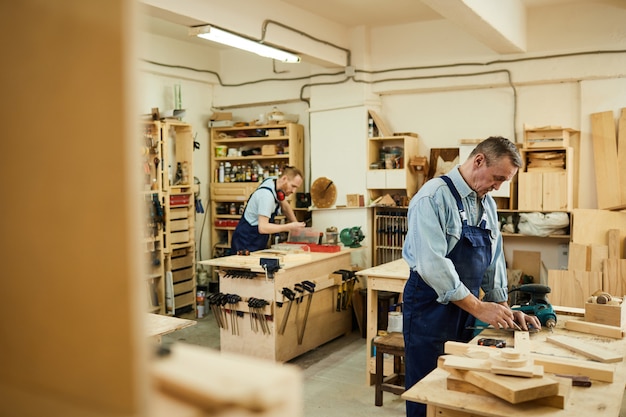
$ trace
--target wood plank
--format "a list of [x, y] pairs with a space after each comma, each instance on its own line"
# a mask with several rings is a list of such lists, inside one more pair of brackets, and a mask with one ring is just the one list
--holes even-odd
[[626, 108], [622, 108], [620, 114], [618, 122], [618, 150], [617, 154], [618, 164], [618, 169], [621, 175], [619, 180], [620, 184], [621, 200], [622, 204], [626, 202]]
[[374, 122], [374, 123], [378, 129], [380, 136], [388, 137], [393, 135], [392, 131], [387, 125], [381, 117], [373, 110], [368, 110], [369, 115], [371, 116]]
[[579, 320], [569, 319], [565, 324], [566, 329], [591, 334], [619, 339], [624, 338], [624, 331], [619, 327], [600, 324]]
[[[538, 353], [530, 353], [536, 365], [540, 365], [544, 367], [544, 372], [582, 376], [587, 376], [592, 379], [605, 382], [613, 382], [614, 378], [614, 365], [595, 363], [550, 355], [546, 355]], [[447, 341], [444, 346], [444, 350], [445, 354], [463, 355], [467, 353], [469, 349], [485, 350], [488, 352], [493, 351], [493, 348], [458, 342]], [[573, 321], [573, 319], [569, 319], [566, 323]]]
[[534, 282], [538, 283], [540, 279], [541, 263], [541, 252], [537, 251], [531, 251], [513, 250], [513, 260], [512, 265], [514, 270], [521, 270], [524, 274], [532, 276], [534, 278]]
[[491, 359], [483, 359], [452, 355], [445, 355], [443, 358], [443, 366], [441, 366], [447, 370], [454, 369], [465, 371], [490, 372], [495, 374], [529, 378], [542, 376], [544, 372], [543, 367], [533, 365], [532, 361], [529, 361], [527, 365], [521, 367], [515, 368], [500, 366], [494, 364]]
[[608, 258], [608, 245], [589, 244], [590, 252], [589, 270], [595, 272], [602, 272], [602, 263], [603, 259]]
[[[620, 244], [623, 245], [626, 234], [626, 212], [591, 209], [574, 209], [571, 214], [572, 216], [572, 241], [583, 244], [591, 244], [606, 245], [607, 230], [620, 228]], [[624, 253], [622, 246], [620, 253]]]
[[624, 293], [620, 295], [624, 296], [626, 293], [626, 259], [620, 259], [620, 279], [622, 287], [622, 291]]
[[602, 290], [612, 295], [623, 295], [622, 282], [621, 284], [620, 264], [620, 259], [612, 258], [608, 258], [603, 260], [603, 283]]
[[572, 337], [561, 335], [553, 335], [546, 338], [548, 342], [552, 343], [565, 348], [581, 354], [594, 360], [604, 363], [608, 363], [621, 362], [623, 359], [623, 354], [619, 354], [605, 349], [595, 344]]
[[605, 111], [591, 114], [591, 123], [596, 184], [598, 208], [603, 209], [607, 209], [621, 205], [621, 194], [615, 190], [621, 190], [619, 181], [621, 174], [619, 173], [617, 153], [616, 128], [613, 111]]
[[551, 289], [549, 296], [550, 303], [554, 305], [563, 305], [570, 306], [567, 304], [563, 304], [567, 297], [563, 297], [564, 292], [567, 287], [565, 280], [567, 279], [567, 271], [559, 270], [548, 270], [548, 285]]
[[[527, 402], [528, 405], [533, 404], [544, 405], [555, 408], [564, 409], [567, 399], [571, 390], [571, 382], [564, 378], [552, 377], [559, 382], [559, 391], [557, 395], [548, 397], [541, 398]], [[462, 379], [451, 374], [447, 379], [446, 384], [446, 388], [451, 391], [461, 392], [484, 396], [493, 396], [489, 392]]]
[[575, 270], [590, 271], [590, 246], [588, 245], [571, 242], [569, 243], [568, 264], [568, 270]]
[[518, 206], [519, 210], [543, 210], [543, 174], [540, 172], [518, 172]]
[[526, 353], [530, 353], [531, 349], [531, 345], [529, 332], [520, 331], [516, 331], [514, 335], [514, 346], [516, 350]]
[[466, 371], [463, 377], [464, 380], [475, 385], [479, 386], [494, 395], [513, 404], [517, 404], [528, 401], [551, 396], [558, 394], [558, 382], [548, 377], [536, 378], [520, 378], [493, 374], [485, 372]]
[[607, 232], [608, 256], [608, 258], [613, 259], [618, 259], [622, 257], [620, 253], [620, 229], [608, 229]]
[[556, 211], [571, 210], [573, 207], [569, 200], [572, 198], [572, 191], [568, 188], [567, 173], [565, 170], [557, 172], [544, 172], [542, 175], [542, 182], [543, 196], [542, 209], [548, 211]]

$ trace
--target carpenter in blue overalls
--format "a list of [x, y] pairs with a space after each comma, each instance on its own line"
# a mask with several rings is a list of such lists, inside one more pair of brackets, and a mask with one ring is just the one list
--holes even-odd
[[[240, 252], [252, 252], [265, 249], [268, 243], [268, 238], [272, 235], [305, 227], [305, 222], [298, 222], [290, 205], [286, 199], [301, 186], [303, 180], [301, 172], [296, 167], [285, 166], [281, 175], [277, 178], [271, 177], [264, 180], [249, 198], [243, 214], [233, 234], [231, 245], [231, 255]], [[288, 222], [283, 224], [274, 224], [274, 218], [281, 211]]]
[[[404, 289], [403, 302], [403, 329], [405, 345], [406, 389], [410, 388], [437, 367], [437, 358], [441, 355], [446, 341], [468, 342], [472, 337], [475, 317], [487, 323], [504, 327], [514, 327], [516, 320], [525, 331], [528, 323], [541, 328], [537, 319], [511, 310], [506, 304], [507, 294], [506, 269], [495, 202], [487, 193], [513, 177], [521, 163], [515, 146], [504, 138], [489, 138], [478, 145], [465, 163], [452, 169], [446, 176], [428, 181], [410, 203], [408, 217], [409, 227], [402, 254], [412, 270]], [[407, 417], [425, 416], [427, 407], [423, 404], [407, 401]], [[482, 301], [478, 299], [480, 288], [486, 291]]]

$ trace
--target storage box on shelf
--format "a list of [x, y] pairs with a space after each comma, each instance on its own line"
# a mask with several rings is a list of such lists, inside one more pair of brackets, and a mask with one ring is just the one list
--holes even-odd
[[285, 165], [294, 166], [302, 170], [304, 163], [303, 147], [304, 139], [304, 130], [302, 125], [291, 123], [270, 124], [270, 125], [231, 127], [215, 127], [211, 129], [211, 150], [210, 159], [212, 171], [210, 192], [211, 238], [214, 257], [228, 255], [232, 239], [232, 235], [250, 194], [255, 190], [263, 179], [277, 174]]

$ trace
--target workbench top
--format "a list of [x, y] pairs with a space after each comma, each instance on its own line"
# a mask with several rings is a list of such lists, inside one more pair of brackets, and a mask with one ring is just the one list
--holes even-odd
[[197, 262], [198, 264], [226, 268], [234, 268], [247, 269], [257, 272], [263, 272], [263, 268], [260, 265], [261, 258], [269, 258], [278, 259], [280, 264], [281, 269], [287, 270], [305, 265], [311, 263], [327, 260], [344, 255], [353, 251], [351, 248], [343, 248], [337, 252], [306, 252], [300, 251], [296, 252], [276, 250], [270, 249], [254, 252], [247, 256], [241, 255], [233, 255], [206, 260]]
[[147, 337], [159, 337], [190, 326], [196, 325], [196, 321], [169, 316], [150, 313], [147, 313], [146, 319], [147, 333]]
[[[591, 387], [572, 387], [564, 409], [525, 403], [515, 405], [494, 396], [485, 396], [447, 390], [448, 372], [440, 367], [436, 369], [402, 395], [404, 399], [425, 403], [438, 410], [455, 410], [453, 415], [466, 416], [495, 416], [520, 417], [553, 416], [557, 417], [592, 416], [600, 415], [618, 417], [626, 384], [626, 365], [624, 361], [609, 364], [590, 361], [582, 355], [545, 341], [547, 337], [554, 335], [565, 335], [600, 345], [605, 349], [624, 355], [626, 351], [626, 340], [603, 337], [567, 330], [563, 323], [572, 317], [559, 315], [557, 325], [553, 333], [546, 330], [530, 334], [531, 352], [549, 357], [577, 359], [587, 361], [594, 366], [614, 368], [614, 379], [612, 383], [593, 380]], [[508, 347], [513, 345], [513, 335], [504, 331], [486, 330], [469, 343], [475, 345], [479, 337], [506, 339]]]
[[395, 278], [407, 280], [410, 272], [409, 267], [405, 260], [401, 258], [397, 260], [359, 271], [356, 274], [360, 276], [375, 277]]

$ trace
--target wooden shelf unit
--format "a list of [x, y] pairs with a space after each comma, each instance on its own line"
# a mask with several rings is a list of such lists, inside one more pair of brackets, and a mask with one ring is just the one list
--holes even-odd
[[373, 264], [375, 266], [396, 260], [402, 258], [402, 249], [408, 228], [407, 219], [408, 207], [374, 207], [373, 226], [373, 245], [374, 249]]
[[162, 161], [162, 145], [159, 122], [148, 122], [141, 125], [143, 140], [140, 144], [143, 168], [143, 187], [142, 196], [144, 201], [146, 220], [142, 242], [145, 246], [145, 261], [147, 273], [145, 277], [148, 312], [160, 314], [165, 313], [164, 292], [165, 279], [164, 266], [163, 212], [163, 202], [162, 177], [159, 166], [155, 161]]
[[410, 169], [408, 163], [411, 157], [419, 154], [419, 138], [414, 136], [391, 136], [389, 137], [376, 137], [368, 138], [368, 154], [366, 180], [366, 185], [372, 199], [385, 194], [397, 194], [404, 195], [409, 199], [417, 192], [418, 178]]
[[[232, 127], [215, 127], [211, 129], [210, 159], [211, 175], [210, 198], [209, 206], [210, 214], [211, 244], [213, 248], [212, 257], [224, 256], [229, 254], [233, 233], [249, 196], [259, 185], [260, 181], [228, 181], [220, 182], [219, 167], [224, 163], [226, 175], [228, 173], [227, 164], [234, 165], [238, 164], [247, 168], [248, 164], [260, 164], [264, 169], [264, 176], [275, 176], [275, 172], [269, 172], [271, 166], [279, 166], [279, 169], [286, 165], [294, 166], [302, 170], [304, 166], [304, 129], [302, 125], [291, 123], [282, 123], [269, 125]], [[219, 147], [226, 147], [226, 156], [222, 156]], [[241, 155], [254, 149], [258, 151], [248, 155]], [[291, 196], [290, 201], [295, 208], [295, 202]], [[234, 207], [234, 214], [231, 214], [231, 207]]]
[[[195, 244], [195, 214], [193, 174], [193, 137], [191, 125], [178, 121], [154, 121], [143, 123], [145, 143], [143, 153], [145, 184], [144, 196], [148, 211], [147, 233], [145, 239], [147, 250], [148, 273], [146, 277], [149, 297], [149, 312], [173, 315], [195, 310], [196, 301]], [[160, 209], [161, 222], [152, 221]], [[180, 164], [180, 175], [176, 176]], [[169, 277], [173, 280], [170, 286]]]
[[[503, 238], [544, 238], [562, 240], [571, 240], [572, 220], [572, 213], [565, 211], [568, 215], [569, 219], [569, 229], [567, 234], [552, 234], [548, 236], [539, 236], [527, 235], [519, 233], [510, 233], [502, 232]], [[512, 216], [518, 215], [521, 213], [527, 213], [531, 211], [525, 210], [520, 210], [498, 209], [498, 215], [500, 219], [503, 216], [514, 215]], [[545, 211], [543, 213], [553, 212], [551, 211]]]

